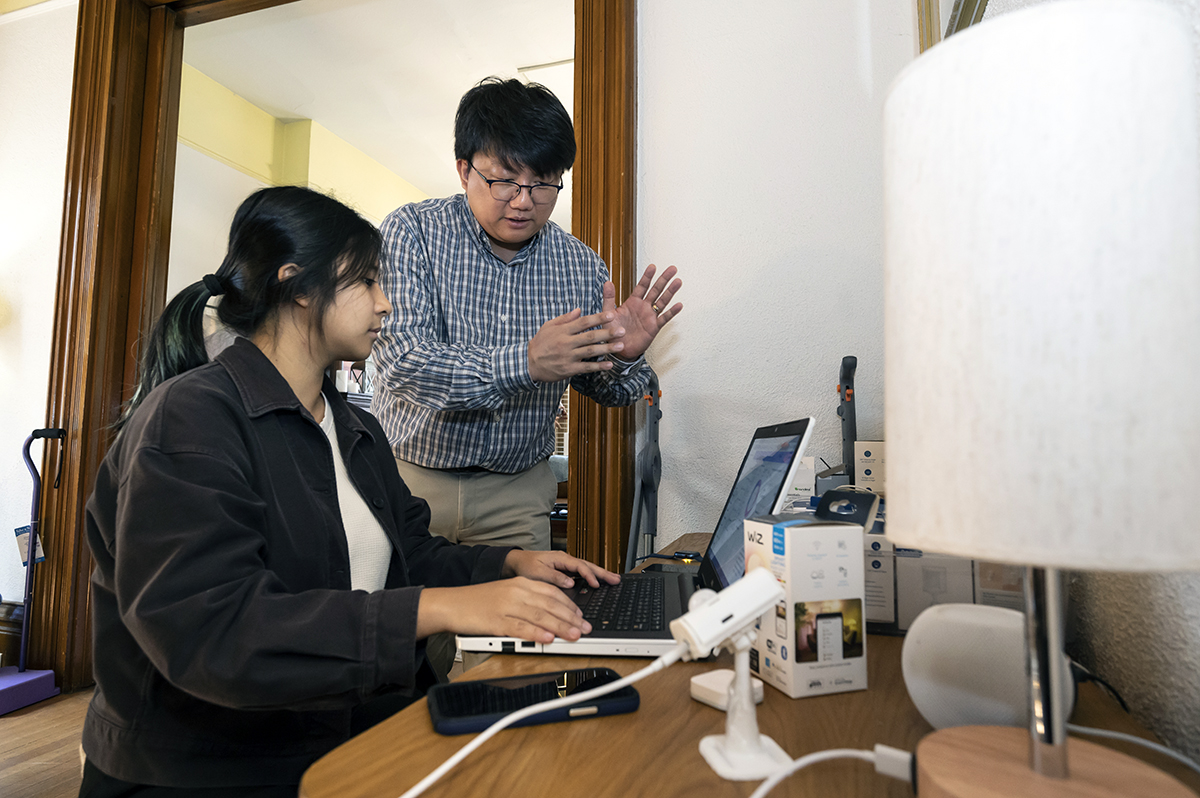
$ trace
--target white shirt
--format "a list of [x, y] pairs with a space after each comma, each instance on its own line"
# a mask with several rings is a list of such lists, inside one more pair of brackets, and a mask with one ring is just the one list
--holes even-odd
[[384, 588], [392, 554], [392, 546], [383, 529], [351, 481], [337, 443], [336, 431], [328, 401], [320, 426], [331, 443], [336, 479], [336, 494], [341, 513], [349, 551], [351, 588], [357, 590], [375, 591]]

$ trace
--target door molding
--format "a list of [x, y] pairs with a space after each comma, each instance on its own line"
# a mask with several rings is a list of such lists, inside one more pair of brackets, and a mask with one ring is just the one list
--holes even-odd
[[[580, 154], [574, 174], [572, 233], [599, 253], [608, 264], [619, 300], [629, 295], [636, 283], [635, 243], [636, 201], [636, 41], [634, 0], [576, 0], [575, 127]], [[605, 408], [573, 391], [570, 402], [569, 427], [568, 552], [614, 571], [621, 571], [631, 518], [634, 477], [635, 408]]]

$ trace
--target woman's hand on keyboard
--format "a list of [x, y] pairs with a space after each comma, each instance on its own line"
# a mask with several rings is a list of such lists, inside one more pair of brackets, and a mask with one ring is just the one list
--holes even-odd
[[526, 551], [514, 549], [507, 555], [504, 565], [505, 576], [522, 576], [556, 585], [565, 589], [573, 587], [575, 575], [585, 580], [591, 587], [597, 587], [601, 580], [613, 585], [620, 581], [620, 576], [598, 566], [560, 551]]
[[583, 617], [580, 608], [558, 588], [545, 582], [518, 576], [514, 578], [456, 588], [425, 588], [421, 593], [417, 616], [417, 638], [421, 639], [438, 632], [448, 632], [460, 634], [509, 636], [549, 644], [556, 637], [573, 641], [591, 630], [591, 626]]

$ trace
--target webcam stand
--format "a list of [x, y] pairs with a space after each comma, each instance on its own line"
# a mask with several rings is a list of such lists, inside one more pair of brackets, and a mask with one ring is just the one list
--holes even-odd
[[734, 677], [730, 683], [727, 702], [725, 734], [705, 736], [699, 744], [700, 753], [717, 774], [726, 780], [748, 781], [765, 779], [793, 760], [771, 737], [759, 733], [749, 667], [749, 650], [757, 638], [756, 628], [752, 625], [737, 633], [721, 646], [732, 649], [735, 658]]

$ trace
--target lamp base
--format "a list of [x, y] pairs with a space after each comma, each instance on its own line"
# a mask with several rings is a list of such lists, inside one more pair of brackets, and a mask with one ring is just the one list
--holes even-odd
[[1131, 798], [1138, 796], [1153, 798], [1196, 798], [1194, 793], [1170, 775], [1139, 760], [1109, 748], [1074, 738], [1067, 740], [1070, 775], [1067, 779], [1050, 778], [1034, 772], [1029, 765], [1030, 736], [1027, 730], [1009, 727], [971, 726], [945, 729], [928, 734], [917, 746], [917, 791], [922, 798], [998, 798], [1010, 796], [1033, 798]]

